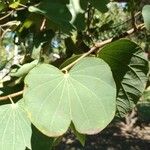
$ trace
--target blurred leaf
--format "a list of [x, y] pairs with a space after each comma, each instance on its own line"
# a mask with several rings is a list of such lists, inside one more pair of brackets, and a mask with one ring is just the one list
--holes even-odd
[[3, 46], [0, 45], [0, 70], [4, 69], [7, 63], [7, 55], [6, 51]]
[[57, 29], [61, 29], [65, 32], [70, 32], [73, 28], [74, 27], [70, 24], [71, 18], [71, 14], [68, 9], [66, 5], [63, 3], [62, 3], [55, 1], [44, 0], [44, 2], [43, 0], [39, 7], [32, 7], [34, 6], [29, 7], [29, 10], [35, 13], [41, 14], [45, 16], [47, 18], [52, 22], [52, 24], [54, 23], [57, 27]]
[[138, 103], [137, 107], [139, 120], [141, 120], [145, 122], [150, 122], [150, 102], [142, 102]]
[[6, 6], [5, 5], [2, 1], [0, 4], [0, 10], [1, 12], [4, 8], [5, 9]]
[[52, 150], [53, 143], [55, 140], [55, 138], [52, 138], [47, 136], [43, 134], [33, 125], [32, 126], [32, 131], [31, 144], [32, 150]]
[[106, 12], [108, 10], [107, 5], [109, 2], [109, 0], [80, 0], [80, 3], [83, 10], [84, 8], [84, 11], [87, 7], [89, 2], [93, 7], [95, 7], [97, 9], [102, 12]]
[[147, 60], [145, 57], [144, 53], [141, 48], [138, 47], [138, 45], [128, 40], [124, 39], [123, 40], [119, 40], [115, 42], [110, 43], [100, 50], [99, 55], [99, 57], [106, 61], [110, 66], [112, 70], [113, 74], [117, 87], [117, 105], [118, 115], [122, 117], [133, 108], [141, 96], [144, 91], [146, 85], [147, 79], [147, 74], [149, 69]]
[[104, 12], [108, 11], [107, 5], [109, 2], [109, 0], [89, 0], [93, 7], [94, 7], [99, 10], [99, 11]]
[[38, 8], [33, 6], [29, 6], [28, 10], [30, 11], [28, 12], [32, 12], [42, 14], [46, 14], [46, 12], [41, 10], [41, 9]]
[[86, 137], [86, 135], [82, 134], [81, 134], [77, 131], [72, 123], [71, 122], [71, 126], [70, 127], [73, 132], [74, 133], [76, 137], [82, 145], [83, 147], [85, 145]]
[[4, 94], [2, 93], [4, 92], [0, 90], [0, 95]]
[[9, 6], [10, 8], [15, 9], [19, 7], [20, 6], [24, 5], [29, 1], [27, 0], [16, 0], [12, 2], [11, 2]]
[[81, 8], [80, 4], [80, 0], [70, 0], [70, 5], [69, 3], [68, 7], [72, 15], [71, 23], [75, 25], [76, 28], [80, 31], [84, 30], [86, 25], [85, 22], [84, 12]]
[[144, 23], [147, 30], [150, 30], [150, 5], [146, 5], [143, 7], [142, 14], [144, 19]]
[[10, 75], [16, 77], [22, 77], [28, 74], [28, 72], [32, 69], [38, 64], [38, 60], [35, 60], [30, 63], [27, 63], [22, 66], [15, 72], [11, 72]]
[[144, 91], [143, 96], [144, 101], [149, 101], [150, 103], [150, 86]]

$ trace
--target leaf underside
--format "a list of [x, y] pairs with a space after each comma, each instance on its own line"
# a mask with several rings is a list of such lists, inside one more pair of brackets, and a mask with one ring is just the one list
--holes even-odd
[[71, 122], [72, 121], [76, 129], [79, 133], [86, 134], [95, 134], [99, 132], [108, 125], [113, 118], [115, 114], [116, 106], [116, 87], [109, 66], [102, 60], [98, 58], [85, 58], [77, 63], [68, 73], [64, 74], [58, 69], [51, 65], [45, 64], [39, 65], [30, 71], [30, 72], [25, 79], [26, 88], [24, 93], [25, 103], [27, 110], [30, 115], [30, 118], [33, 124], [43, 133], [49, 136], [59, 136], [65, 133], [69, 127]]
[[0, 123], [0, 150], [17, 150], [17, 149], [21, 150], [25, 150], [26, 147], [31, 148], [31, 136], [32, 132], [31, 127], [31, 123], [29, 119], [28, 119], [24, 110], [22, 100], [14, 104], [1, 105], [0, 108], [0, 114], [1, 118]]

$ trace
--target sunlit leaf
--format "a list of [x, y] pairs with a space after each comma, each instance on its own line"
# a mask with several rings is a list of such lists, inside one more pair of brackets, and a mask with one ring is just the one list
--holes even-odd
[[25, 110], [24, 112], [22, 100], [17, 103], [13, 104], [1, 105], [0, 108], [0, 149], [3, 150], [25, 150], [25, 147], [31, 148], [31, 135], [32, 133], [31, 128], [31, 124], [29, 120], [26, 115]]
[[95, 134], [99, 132], [107, 126], [113, 118], [115, 114], [116, 104], [116, 89], [112, 74], [108, 65], [102, 60], [98, 58], [92, 58], [88, 57], [83, 59], [79, 62], [67, 73], [63, 73], [58, 69], [52, 65], [44, 64], [39, 65], [31, 70], [25, 79], [26, 88], [24, 93], [25, 103], [27, 110], [30, 115], [30, 118], [32, 122], [40, 131], [49, 136], [59, 136], [65, 133], [69, 127], [72, 120], [76, 130], [80, 133], [85, 134]]

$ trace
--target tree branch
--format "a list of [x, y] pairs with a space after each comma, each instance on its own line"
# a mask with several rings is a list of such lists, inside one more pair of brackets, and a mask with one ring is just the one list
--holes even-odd
[[[107, 40], [100, 42], [95, 43], [94, 46], [93, 45], [89, 51], [85, 53], [80, 57], [76, 60], [67, 66], [62, 69], [62, 71], [66, 71], [65, 72], [71, 68], [73, 66], [79, 61], [83, 58], [94, 52], [98, 50], [102, 47], [109, 43], [110, 43], [114, 40], [116, 40], [122, 38], [131, 34], [137, 31], [133, 28], [131, 29], [126, 32], [115, 38], [111, 38]], [[0, 101], [6, 100], [10, 98], [11, 96], [11, 98], [16, 97], [23, 94], [23, 90], [18, 92], [8, 95], [4, 96], [2, 96], [0, 97]], [[144, 28], [144, 24], [141, 24], [137, 26], [137, 29], [140, 30]]]
[[91, 49], [87, 52], [85, 53], [80, 57], [70, 64], [62, 69], [62, 71], [66, 72], [68, 70], [72, 67], [79, 61], [83, 58], [94, 52], [98, 50], [105, 45], [112, 42], [112, 41], [117, 40], [121, 38], [125, 37], [131, 34], [132, 34], [138, 30], [140, 30], [144, 28], [144, 24], [139, 24], [141, 25], [138, 25], [136, 30], [133, 28], [122, 34], [121, 35], [114, 38], [111, 38], [107, 40], [100, 42], [95, 43], [93, 47], [91, 47]]
[[0, 19], [0, 21], [6, 18], [12, 14], [13, 12], [13, 10], [11, 11], [4, 16], [3, 15]]
[[12, 94], [11, 94], [4, 96], [0, 96], [0, 101], [7, 100], [10, 98], [16, 97], [22, 95], [23, 94], [23, 90]]

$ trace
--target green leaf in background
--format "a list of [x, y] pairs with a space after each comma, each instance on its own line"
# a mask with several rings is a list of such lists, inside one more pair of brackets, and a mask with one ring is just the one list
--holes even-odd
[[147, 74], [149, 69], [148, 65], [148, 61], [144, 55], [144, 53], [135, 43], [125, 39], [124, 39], [109, 44], [102, 49], [99, 53], [99, 57], [106, 61], [110, 66], [112, 70], [113, 74], [117, 87], [117, 105], [118, 115], [122, 117], [129, 111], [133, 108], [141, 96], [144, 91], [147, 80]]
[[77, 139], [78, 141], [79, 139], [79, 141], [82, 145], [83, 147], [85, 145], [86, 137], [86, 135], [82, 134], [81, 134], [77, 131], [72, 123], [71, 123], [70, 127]]
[[28, 9], [30, 13], [31, 12], [42, 14], [45, 14], [46, 12], [39, 9], [39, 8], [32, 6], [31, 5]]
[[32, 146], [32, 150], [52, 150], [52, 147], [55, 141], [55, 138], [51, 138], [43, 134], [37, 129], [36, 128], [36, 127], [32, 125], [32, 135], [31, 140]]
[[83, 59], [74, 66], [69, 72], [63, 73], [57, 68], [51, 65], [46, 64], [42, 64], [32, 69], [26, 77], [25, 80], [26, 87], [24, 93], [25, 102], [26, 108], [30, 116], [32, 123], [43, 133], [49, 136], [59, 136], [65, 133], [69, 127], [71, 122], [74, 124], [75, 128], [79, 133], [86, 134], [95, 134], [99, 132], [107, 126], [113, 118], [115, 114], [116, 106], [116, 87], [109, 67], [102, 59], [96, 58], [92, 58], [88, 57]]
[[139, 120], [146, 122], [150, 122], [150, 102], [146, 101], [145, 101], [138, 103], [137, 107]]
[[150, 30], [150, 5], [146, 5], [143, 7], [142, 14], [144, 19], [144, 23], [147, 30]]
[[80, 4], [83, 10], [84, 8], [84, 11], [87, 7], [89, 2], [93, 7], [95, 7], [97, 9], [102, 12], [106, 12], [108, 10], [107, 5], [109, 2], [109, 0], [80, 0]]
[[70, 23], [72, 17], [70, 12], [67, 7], [66, 4], [67, 1], [60, 3], [60, 0], [59, 2], [55, 1], [44, 0], [44, 2], [43, 0], [38, 8], [36, 7], [31, 6], [29, 7], [29, 11], [32, 12], [44, 15], [49, 21], [49, 26], [50, 24], [54, 24], [56, 25], [58, 29], [62, 29], [65, 32], [70, 32], [73, 28], [73, 27]]
[[7, 55], [6, 51], [3, 46], [0, 45], [0, 70], [1, 70], [6, 66], [7, 62]]
[[94, 7], [100, 11], [102, 12], [106, 12], [108, 10], [107, 5], [109, 2], [109, 0], [89, 0], [93, 7]]
[[10, 3], [9, 7], [13, 9], [15, 9], [19, 7], [20, 6], [24, 5], [29, 1], [27, 0], [14, 0], [11, 2]]
[[2, 1], [0, 4], [0, 11], [4, 10], [6, 6]]
[[70, 2], [68, 6], [69, 9], [72, 15], [71, 23], [80, 31], [84, 30], [86, 26], [85, 19], [84, 9], [83, 11], [80, 5], [80, 0], [70, 0]]
[[11, 74], [9, 75], [17, 77], [22, 77], [28, 74], [28, 72], [32, 69], [38, 64], [38, 60], [35, 60], [30, 63], [27, 63], [23, 65], [15, 72], [11, 72]]
[[1, 115], [0, 124], [0, 150], [25, 150], [26, 147], [31, 148], [31, 133], [32, 135], [31, 127], [31, 123], [28, 118], [27, 119], [26, 113], [23, 108], [23, 103], [21, 99], [20, 101], [14, 104], [1, 105], [0, 108], [0, 117]]

